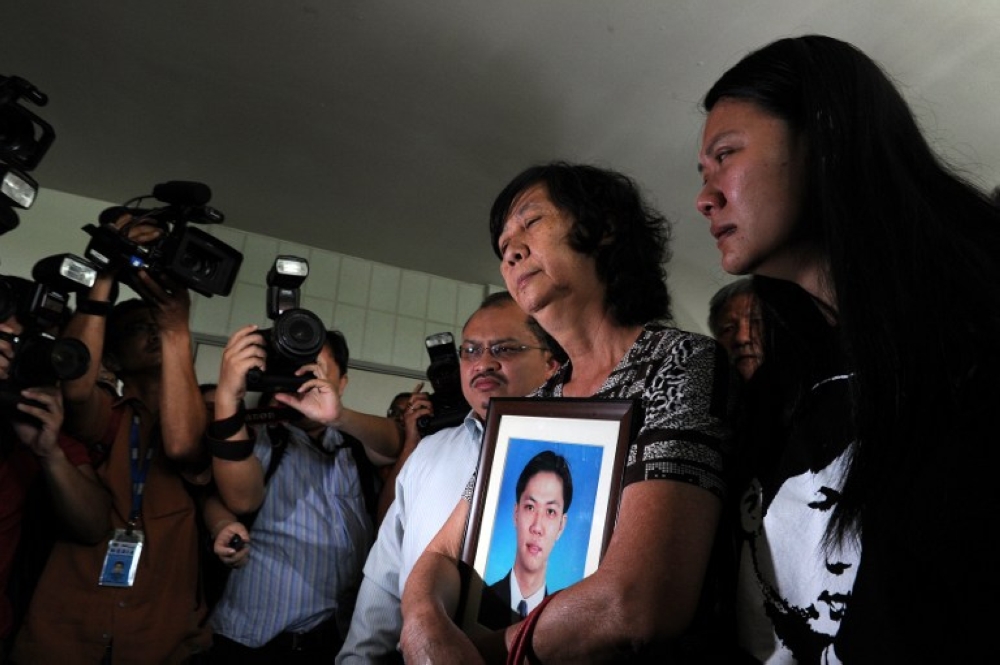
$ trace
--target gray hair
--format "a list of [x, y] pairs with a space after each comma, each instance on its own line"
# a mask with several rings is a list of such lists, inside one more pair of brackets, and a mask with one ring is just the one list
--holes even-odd
[[719, 329], [719, 318], [723, 308], [729, 300], [739, 295], [745, 294], [754, 295], [753, 280], [749, 277], [744, 277], [728, 284], [719, 289], [712, 297], [709, 303], [709, 311], [708, 322], [709, 328], [713, 336], [718, 337]]

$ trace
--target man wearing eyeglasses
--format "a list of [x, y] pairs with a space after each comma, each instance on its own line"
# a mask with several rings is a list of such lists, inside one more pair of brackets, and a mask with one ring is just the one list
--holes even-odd
[[[489, 295], [465, 324], [459, 351], [462, 391], [472, 410], [462, 424], [424, 437], [396, 478], [396, 496], [381, 525], [377, 539], [365, 566], [363, 580], [347, 640], [336, 660], [337, 664], [402, 661], [396, 647], [402, 626], [400, 603], [405, 581], [416, 560], [450, 514], [477, 466], [487, 408], [492, 397], [523, 397], [544, 382], [557, 368], [565, 356], [532, 319], [526, 315], [506, 292]], [[415, 392], [405, 413], [406, 437], [419, 437], [416, 421], [432, 409], [426, 394]]]

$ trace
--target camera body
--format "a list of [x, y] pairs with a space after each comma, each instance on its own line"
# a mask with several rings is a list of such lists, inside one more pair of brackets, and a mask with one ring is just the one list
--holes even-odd
[[296, 376], [295, 373], [301, 366], [315, 361], [325, 342], [325, 329], [321, 320], [309, 310], [294, 308], [283, 312], [275, 319], [273, 328], [257, 330], [263, 338], [267, 353], [266, 372], [254, 367], [248, 371], [246, 379], [246, 390], [265, 392], [295, 392], [309, 377]]
[[250, 391], [271, 392], [295, 392], [309, 377], [296, 376], [295, 373], [301, 366], [315, 361], [326, 341], [326, 328], [317, 315], [310, 311], [299, 307], [300, 287], [308, 275], [308, 262], [302, 258], [282, 255], [277, 257], [267, 277], [267, 317], [273, 321], [272, 328], [259, 330], [267, 352], [266, 369], [253, 368], [246, 374], [246, 389]]
[[461, 423], [471, 408], [466, 400], [462, 391], [459, 358], [453, 335], [449, 331], [428, 336], [424, 341], [431, 361], [427, 371], [427, 376], [433, 389], [430, 398], [434, 415], [420, 417], [417, 422], [418, 430], [425, 436], [445, 428], [455, 426]]
[[8, 370], [8, 378], [0, 382], [0, 403], [8, 407], [20, 399], [20, 392], [23, 388], [56, 384], [58, 380], [69, 380], [81, 377], [89, 369], [90, 355], [85, 344], [77, 339], [67, 338], [57, 339], [50, 331], [60, 328], [69, 316], [68, 301], [70, 292], [79, 293], [93, 285], [96, 273], [84, 260], [68, 254], [44, 258], [33, 267], [34, 282], [18, 277], [0, 276], [0, 322], [16, 316], [23, 329], [19, 336], [0, 332], [0, 337], [9, 342], [14, 350]]
[[[167, 206], [151, 209], [123, 206], [106, 209], [100, 216], [101, 226], [89, 224], [82, 227], [91, 237], [84, 255], [101, 269], [119, 268], [121, 280], [145, 298], [143, 284], [138, 280], [137, 271], [144, 270], [159, 283], [166, 276], [187, 288], [207, 297], [230, 294], [243, 259], [242, 253], [189, 223], [208, 224], [221, 224], [225, 217], [221, 212], [206, 205], [211, 196], [209, 188], [200, 182], [170, 181], [155, 186], [152, 195]], [[162, 233], [155, 241], [140, 244], [127, 238], [125, 234], [107, 225], [126, 213], [132, 215], [134, 220], [160, 228]]]
[[0, 332], [0, 337], [10, 341], [15, 353], [8, 370], [8, 378], [0, 383], [0, 402], [5, 403], [18, 401], [21, 389], [39, 386], [54, 385], [60, 380], [71, 380], [81, 377], [89, 369], [90, 355], [85, 344], [79, 340], [71, 338], [56, 338], [48, 333], [35, 330], [22, 335], [13, 336]]
[[18, 227], [19, 219], [12, 206], [27, 209], [33, 204], [37, 191], [37, 183], [26, 174], [37, 167], [55, 139], [54, 129], [49, 124], [19, 103], [22, 98], [38, 106], [44, 106], [48, 101], [48, 97], [25, 79], [15, 76], [0, 76], [0, 235]]

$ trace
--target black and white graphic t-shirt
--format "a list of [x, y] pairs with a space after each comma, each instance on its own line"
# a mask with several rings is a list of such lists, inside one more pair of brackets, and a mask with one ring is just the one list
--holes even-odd
[[741, 544], [737, 606], [740, 647], [761, 663], [778, 664], [805, 663], [840, 663], [834, 641], [848, 607], [861, 556], [860, 545], [853, 539], [841, 544], [826, 544], [824, 537], [842, 488], [843, 474], [852, 439], [845, 423], [850, 375], [837, 373], [817, 383], [798, 409], [789, 434], [789, 442], [775, 467], [753, 478], [749, 486], [741, 489], [739, 508]]

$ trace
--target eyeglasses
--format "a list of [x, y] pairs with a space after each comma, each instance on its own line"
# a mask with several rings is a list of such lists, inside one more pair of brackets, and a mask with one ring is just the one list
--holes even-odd
[[520, 344], [505, 343], [501, 342], [487, 346], [468, 344], [460, 346], [458, 350], [461, 359], [467, 361], [477, 361], [483, 357], [484, 353], [488, 351], [493, 358], [499, 361], [508, 360], [528, 350], [536, 350], [547, 351], [545, 347], [532, 346]]

